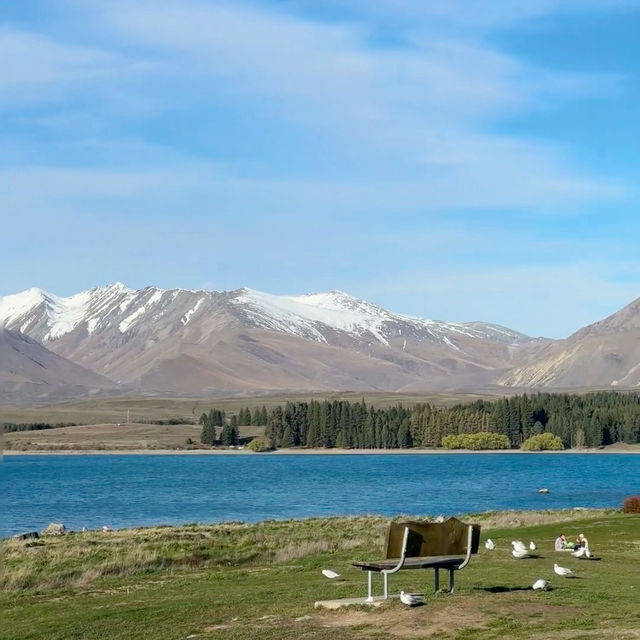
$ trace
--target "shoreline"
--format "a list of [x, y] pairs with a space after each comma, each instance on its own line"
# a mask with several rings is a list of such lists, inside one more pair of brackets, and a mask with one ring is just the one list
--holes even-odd
[[640, 446], [629, 445], [628, 447], [613, 447], [602, 449], [567, 449], [559, 451], [523, 451], [518, 449], [510, 450], [482, 450], [478, 451], [459, 449], [451, 450], [441, 449], [282, 449], [266, 452], [255, 452], [244, 449], [195, 449], [191, 450], [175, 449], [88, 449], [84, 450], [74, 449], [16, 450], [12, 449], [3, 451], [1, 455], [8, 456], [31, 455], [137, 455], [238, 455], [257, 456], [304, 455], [453, 455], [467, 454], [480, 455], [494, 454], [505, 455], [536, 455], [540, 454], [569, 455], [583, 454], [598, 455], [640, 454]]

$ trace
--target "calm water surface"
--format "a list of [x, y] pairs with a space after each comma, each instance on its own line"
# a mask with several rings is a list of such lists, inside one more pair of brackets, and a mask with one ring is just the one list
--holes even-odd
[[[70, 529], [129, 526], [237, 520], [252, 521], [321, 515], [394, 514], [437, 515], [501, 509], [565, 508], [577, 506], [616, 507], [629, 495], [640, 494], [640, 456], [631, 454], [540, 454], [328, 455], [243, 456], [239, 455], [99, 455], [9, 456], [0, 463], [0, 480], [2, 484], [0, 536], [44, 528], [50, 521], [62, 522]], [[537, 494], [539, 487], [549, 487], [549, 495]]]

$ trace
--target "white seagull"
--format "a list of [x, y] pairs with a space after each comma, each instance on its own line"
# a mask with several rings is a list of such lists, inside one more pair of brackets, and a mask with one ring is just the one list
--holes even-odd
[[558, 575], [564, 577], [570, 577], [574, 576], [574, 572], [570, 569], [563, 567], [559, 566], [556, 562], [554, 565], [554, 572]]
[[587, 559], [591, 557], [591, 554], [588, 546], [584, 546], [586, 547], [580, 547], [575, 551], [573, 551], [571, 555], [577, 558], [581, 558], [582, 559], [586, 558]]
[[332, 570], [328, 569], [322, 569], [322, 574], [326, 577], [330, 579], [334, 579], [340, 577], [340, 574], [339, 574]]
[[486, 549], [490, 550], [494, 550], [496, 547], [495, 543], [490, 539], [490, 538], [486, 540], [485, 545]]
[[536, 544], [532, 541], [529, 544], [529, 548], [531, 551], [535, 551], [537, 548]]
[[103, 525], [102, 530], [103, 532], [107, 533], [112, 531], [112, 528], [107, 525]]
[[547, 580], [543, 579], [539, 579], [534, 582], [532, 586], [533, 590], [548, 590], [550, 586], [550, 584]]
[[525, 547], [525, 549], [514, 548], [512, 551], [512, 555], [517, 559], [521, 559], [528, 556], [528, 551]]
[[414, 606], [424, 604], [424, 599], [422, 594], [414, 593], [407, 593], [404, 591], [400, 591], [400, 599], [403, 604], [410, 606]]
[[518, 540], [516, 540], [512, 541], [513, 550], [526, 550], [526, 547], [522, 541]]

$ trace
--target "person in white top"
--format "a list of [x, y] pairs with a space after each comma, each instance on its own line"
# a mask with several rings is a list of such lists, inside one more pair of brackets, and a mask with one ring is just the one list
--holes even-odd
[[566, 545], [567, 543], [566, 538], [564, 534], [560, 534], [556, 539], [554, 543], [555, 552], [556, 551], [561, 551], [566, 549]]

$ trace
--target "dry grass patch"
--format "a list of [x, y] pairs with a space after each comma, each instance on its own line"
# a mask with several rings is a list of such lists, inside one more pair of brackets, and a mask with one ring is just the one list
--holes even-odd
[[363, 628], [370, 633], [383, 633], [386, 637], [409, 638], [426, 638], [448, 634], [471, 628], [476, 629], [488, 625], [489, 616], [476, 608], [468, 608], [466, 601], [463, 608], [459, 603], [451, 602], [444, 604], [428, 601], [423, 607], [408, 608], [398, 602], [391, 602], [375, 609], [357, 610], [337, 610], [318, 617], [313, 621], [322, 626], [340, 628]]
[[589, 518], [597, 518], [619, 512], [613, 509], [593, 509], [575, 508], [573, 509], [525, 511], [506, 511], [477, 513], [466, 515], [465, 519], [482, 525], [484, 530], [489, 529], [523, 527], [550, 524], [558, 522], [567, 522], [575, 520], [583, 520]]

